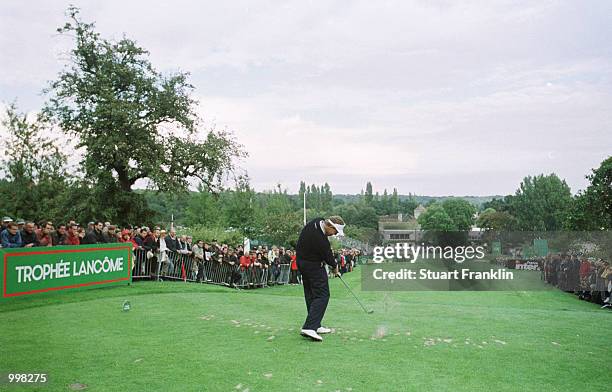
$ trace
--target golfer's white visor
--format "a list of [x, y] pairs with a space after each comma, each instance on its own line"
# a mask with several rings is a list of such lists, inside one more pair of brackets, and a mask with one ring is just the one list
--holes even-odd
[[333, 226], [337, 231], [336, 237], [337, 236], [344, 236], [344, 234], [343, 230], [345, 226], [346, 225], [337, 224], [331, 221], [332, 220], [327, 220], [327, 222]]

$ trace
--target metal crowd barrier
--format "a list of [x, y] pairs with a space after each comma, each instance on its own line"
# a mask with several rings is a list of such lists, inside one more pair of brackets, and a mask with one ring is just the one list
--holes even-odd
[[226, 262], [212, 261], [208, 261], [203, 264], [204, 269], [205, 281], [208, 283], [224, 285], [231, 285], [235, 284], [238, 279], [238, 275], [239, 267], [237, 263], [233, 265]]
[[157, 276], [157, 261], [158, 259], [155, 254], [149, 253], [143, 249], [134, 249], [133, 252], [134, 256], [133, 260], [132, 275], [133, 278], [153, 278]]
[[240, 288], [249, 288], [268, 287], [268, 280], [270, 276], [269, 269], [261, 267], [249, 266], [251, 267], [245, 268], [239, 267], [240, 279], [237, 285]]
[[280, 272], [279, 274], [277, 283], [280, 284], [289, 284], [290, 270], [290, 264], [282, 264], [278, 267], [280, 267]]
[[143, 249], [134, 249], [132, 276], [135, 279], [142, 279], [163, 280], [170, 279], [230, 286], [238, 288], [254, 288], [267, 287], [273, 285], [282, 285], [290, 283], [290, 264], [272, 265], [266, 268], [251, 266], [243, 269], [237, 262], [234, 266], [226, 262], [197, 260], [194, 256], [173, 251], [167, 250], [165, 254], [155, 253], [153, 254]]

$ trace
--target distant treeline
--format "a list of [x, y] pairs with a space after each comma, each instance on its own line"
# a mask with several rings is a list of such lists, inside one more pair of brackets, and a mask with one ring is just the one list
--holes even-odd
[[[397, 194], [400, 201], [413, 199], [417, 204], [421, 204], [425, 206], [429, 205], [435, 202], [442, 202], [448, 199], [462, 199], [467, 201], [476, 207], [481, 209], [482, 205], [495, 199], [503, 199], [504, 195], [480, 196], [430, 196], [407, 194], [409, 195]], [[342, 200], [349, 203], [357, 201], [363, 195], [357, 194], [333, 194], [333, 199]]]

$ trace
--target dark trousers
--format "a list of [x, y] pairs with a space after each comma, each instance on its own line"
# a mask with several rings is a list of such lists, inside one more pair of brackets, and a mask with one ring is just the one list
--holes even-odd
[[302, 277], [305, 298], [308, 315], [302, 329], [311, 329], [316, 331], [321, 325], [321, 320], [323, 319], [329, 300], [330, 294], [329, 290], [327, 273], [322, 263], [313, 262], [301, 260], [297, 260], [297, 265]]
[[297, 278], [297, 270], [291, 270], [290, 273], [290, 278], [289, 283], [293, 284], [297, 284], [298, 283]]
[[197, 281], [201, 281], [206, 280], [206, 276], [204, 262], [199, 260], [200, 259], [195, 259], [193, 262], [197, 263], [198, 267], [197, 278], [196, 276]]

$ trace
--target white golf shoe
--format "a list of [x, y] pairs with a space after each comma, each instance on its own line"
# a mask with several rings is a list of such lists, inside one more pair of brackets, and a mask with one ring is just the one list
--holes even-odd
[[318, 328], [316, 332], [319, 334], [327, 334], [332, 333], [332, 329], [322, 326]]
[[303, 329], [302, 328], [301, 333], [302, 336], [310, 338], [311, 340], [320, 342], [324, 339], [317, 333], [317, 331], [309, 329]]

